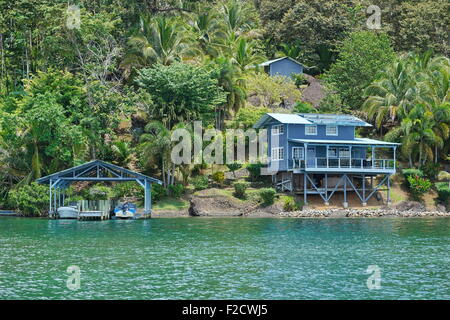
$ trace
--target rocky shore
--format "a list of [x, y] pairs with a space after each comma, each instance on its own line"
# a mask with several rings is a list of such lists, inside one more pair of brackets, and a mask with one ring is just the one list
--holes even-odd
[[386, 208], [380, 208], [378, 209], [340, 209], [318, 210], [306, 210], [290, 212], [282, 212], [278, 215], [285, 217], [314, 218], [332, 218], [347, 217], [351, 218], [362, 217], [450, 217], [450, 212], [432, 211], [419, 211], [411, 210], [401, 211], [396, 209]]
[[276, 203], [267, 207], [262, 207], [256, 203], [250, 202], [242, 202], [223, 196], [209, 195], [193, 196], [190, 200], [190, 206], [188, 210], [188, 216], [201, 217], [273, 217], [323, 218], [343, 218], [347, 217], [351, 218], [362, 217], [450, 217], [450, 213], [442, 205], [434, 209], [428, 209], [421, 203], [413, 201], [403, 201], [393, 205], [375, 208], [350, 208], [346, 209], [340, 208], [316, 208], [304, 207], [301, 211], [284, 212], [282, 204]]

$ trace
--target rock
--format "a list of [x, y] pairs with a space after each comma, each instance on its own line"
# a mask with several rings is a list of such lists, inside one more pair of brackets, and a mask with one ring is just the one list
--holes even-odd
[[419, 202], [415, 201], [402, 201], [394, 205], [391, 207], [399, 211], [414, 211], [416, 212], [425, 211], [425, 206]]
[[441, 204], [438, 204], [436, 207], [438, 212], [447, 212], [447, 210], [445, 206]]

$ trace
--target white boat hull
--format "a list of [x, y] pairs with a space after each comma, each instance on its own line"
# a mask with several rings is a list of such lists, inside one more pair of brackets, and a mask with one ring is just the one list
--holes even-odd
[[61, 207], [57, 209], [58, 215], [60, 219], [77, 219], [79, 214], [79, 212], [76, 208], [70, 207]]

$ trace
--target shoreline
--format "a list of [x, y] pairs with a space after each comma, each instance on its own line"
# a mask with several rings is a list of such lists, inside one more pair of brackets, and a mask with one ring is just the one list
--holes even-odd
[[[247, 214], [237, 212], [233, 214], [216, 212], [212, 213], [203, 213], [196, 215], [189, 214], [188, 210], [166, 212], [162, 211], [152, 213], [151, 219], [178, 218], [281, 218], [367, 218], [431, 218], [450, 217], [450, 212], [430, 211], [424, 211], [387, 209], [382, 208], [376, 209], [345, 209], [333, 208], [325, 210], [313, 209], [287, 212], [283, 211], [274, 213], [259, 211]], [[49, 219], [48, 216], [25, 216], [17, 214], [18, 215], [0, 215], [0, 218], [12, 218]]]

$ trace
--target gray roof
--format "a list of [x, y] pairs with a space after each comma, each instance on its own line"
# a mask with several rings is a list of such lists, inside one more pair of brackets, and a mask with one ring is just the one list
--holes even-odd
[[363, 145], [367, 145], [390, 146], [395, 146], [400, 145], [400, 143], [396, 143], [377, 140], [366, 138], [356, 138], [353, 140], [328, 140], [306, 139], [289, 139], [289, 141], [301, 143], [322, 144], [335, 145], [342, 144]]
[[[86, 173], [79, 179], [81, 180], [92, 172], [94, 172], [97, 167], [98, 166], [115, 171], [131, 178], [147, 180], [154, 183], [162, 184], [162, 181], [142, 174], [137, 172], [132, 171], [100, 160], [94, 160], [77, 166], [54, 173], [37, 179], [37, 183], [46, 184], [50, 183], [50, 180], [65, 179], [72, 179], [77, 174], [82, 173]], [[123, 178], [117, 177], [117, 180], [125, 179]], [[100, 176], [99, 180], [103, 179]]]
[[314, 124], [333, 125], [354, 126], [371, 127], [372, 125], [354, 116], [350, 115], [322, 114], [294, 114], [272, 113], [268, 113], [264, 114], [252, 128], [259, 128], [263, 127], [268, 120], [273, 119], [283, 124]]
[[303, 66], [304, 65], [294, 59], [286, 56], [287, 57], [283, 57], [266, 61], [258, 65], [262, 67], [267, 66], [276, 62], [286, 59], [288, 59], [298, 64]]

